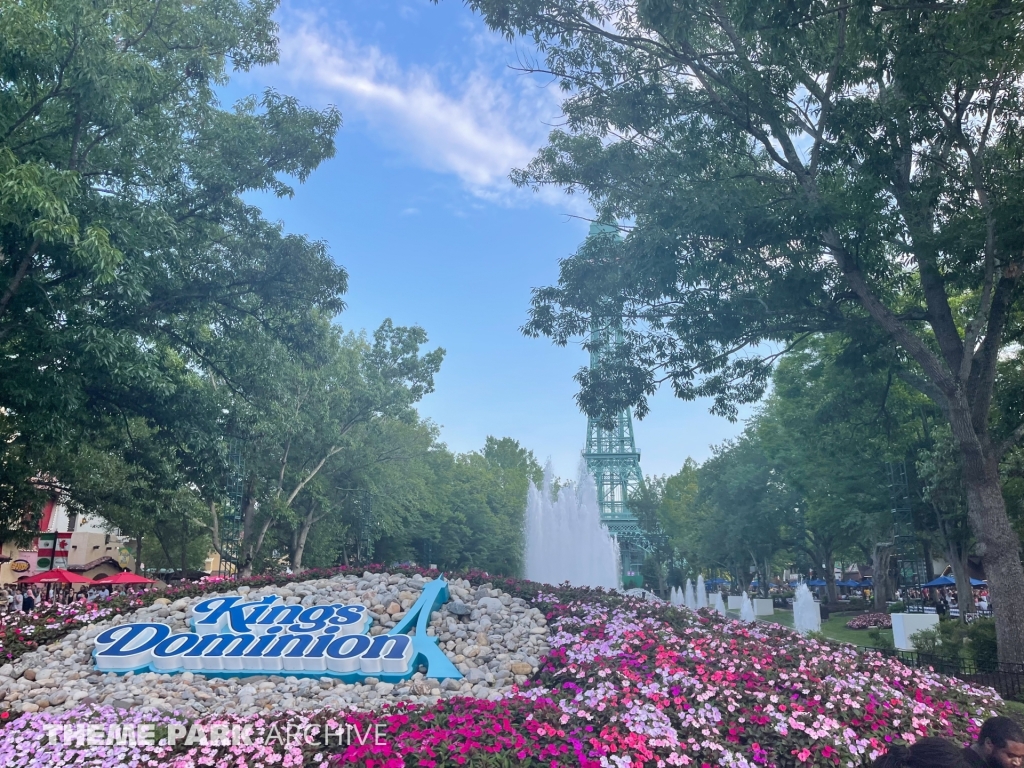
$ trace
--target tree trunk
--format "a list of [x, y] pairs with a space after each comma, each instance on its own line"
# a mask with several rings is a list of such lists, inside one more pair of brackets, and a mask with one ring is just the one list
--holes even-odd
[[890, 576], [890, 564], [894, 549], [893, 542], [877, 542], [873, 548], [872, 559], [873, 581], [874, 586], [873, 591], [874, 610], [881, 613], [885, 613], [887, 609], [886, 603], [892, 592], [892, 586]]
[[945, 548], [945, 555], [953, 570], [957, 589], [957, 600], [961, 621], [965, 621], [967, 613], [972, 613], [976, 610], [973, 597], [973, 590], [970, 584], [968, 561], [969, 554], [971, 550], [971, 541], [964, 536], [965, 532], [939, 508], [933, 505], [938, 525], [938, 530]]
[[291, 556], [291, 568], [293, 572], [297, 573], [302, 570], [302, 561], [308, 534], [315, 519], [312, 511], [310, 511], [304, 517], [293, 539], [293, 544]]
[[953, 571], [957, 590], [957, 602], [962, 622], [966, 621], [966, 614], [976, 612], [973, 597], [973, 591], [970, 582], [967, 560], [967, 548], [951, 541], [947, 543], [946, 553]]
[[770, 559], [766, 557], [764, 563], [764, 578], [761, 583], [761, 593], [764, 598], [769, 598], [770, 594], [771, 580]]
[[187, 519], [183, 518], [182, 523], [181, 550], [181, 559], [180, 557], [182, 579], [187, 579], [187, 555], [188, 533], [188, 528]]
[[828, 603], [833, 604], [838, 602], [835, 574], [835, 562], [833, 553], [829, 553], [825, 559], [824, 557], [826, 586], [828, 597]]
[[[730, 588], [730, 593], [738, 597], [745, 588], [744, 581], [744, 574], [742, 568], [734, 563], [727, 569], [731, 575]], [[749, 579], [749, 572], [745, 575]]]
[[[962, 467], [968, 505], [968, 517], [977, 542], [977, 551], [981, 555], [989, 587], [990, 601], [995, 623], [999, 662], [1024, 663], [1024, 569], [1021, 564], [1019, 539], [1008, 518], [999, 475], [998, 458], [990, 446], [985, 451], [977, 440], [960, 440], [965, 425], [951, 417], [954, 435], [958, 440], [964, 459]], [[967, 424], [973, 438], [973, 428]]]
[[930, 541], [925, 537], [921, 542], [922, 550], [925, 566], [925, 583], [932, 581], [937, 577], [934, 569], [934, 561]]
[[140, 574], [142, 547], [142, 535], [138, 534], [136, 538], [136, 551], [134, 572], [136, 575]]

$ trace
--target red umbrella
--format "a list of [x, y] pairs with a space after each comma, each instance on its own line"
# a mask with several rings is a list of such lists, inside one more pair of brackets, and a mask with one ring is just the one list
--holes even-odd
[[94, 584], [93, 580], [78, 574], [62, 569], [55, 569], [42, 572], [30, 577], [24, 577], [18, 582], [31, 584], [38, 583], [84, 584]]
[[149, 579], [143, 576], [132, 573], [128, 571], [124, 571], [108, 577], [101, 577], [96, 579], [94, 583], [101, 584], [149, 584], [156, 583], [155, 580]]

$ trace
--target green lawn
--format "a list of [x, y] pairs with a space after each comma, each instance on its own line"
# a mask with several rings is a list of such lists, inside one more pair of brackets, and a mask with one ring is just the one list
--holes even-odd
[[[837, 641], [849, 643], [860, 646], [869, 646], [874, 644], [869, 634], [869, 630], [853, 630], [846, 628], [846, 624], [854, 615], [834, 616], [826, 621], [822, 622], [822, 632], [825, 636]], [[787, 610], [776, 610], [774, 615], [762, 620], [776, 623], [789, 628], [793, 628], [792, 612]], [[891, 641], [893, 638], [891, 629], [884, 629], [881, 633]], [[734, 614], [731, 618], [738, 618], [738, 614]]]

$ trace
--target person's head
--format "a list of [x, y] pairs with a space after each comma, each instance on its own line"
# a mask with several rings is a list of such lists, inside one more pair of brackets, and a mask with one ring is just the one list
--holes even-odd
[[871, 768], [968, 768], [969, 765], [964, 757], [963, 750], [947, 740], [937, 737], [930, 737], [919, 740], [911, 746], [895, 745], [874, 761]]
[[1020, 768], [1024, 763], [1024, 730], [1013, 720], [1007, 717], [998, 716], [990, 718], [983, 723], [975, 748], [992, 768]]

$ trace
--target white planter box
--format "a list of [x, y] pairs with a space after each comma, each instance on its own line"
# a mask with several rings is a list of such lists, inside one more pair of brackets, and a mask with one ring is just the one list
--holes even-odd
[[754, 612], [755, 616], [769, 616], [774, 614], [773, 599], [755, 598], [753, 601]]
[[915, 649], [910, 637], [919, 631], [935, 627], [939, 624], [938, 614], [898, 613], [891, 615], [894, 642], [897, 649], [907, 651], [914, 651]]
[[728, 610], [732, 610], [737, 611], [741, 610], [742, 604], [742, 597], [740, 596], [728, 595], [728, 601], [727, 606]]

